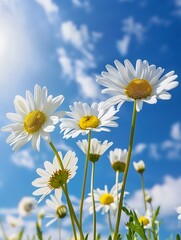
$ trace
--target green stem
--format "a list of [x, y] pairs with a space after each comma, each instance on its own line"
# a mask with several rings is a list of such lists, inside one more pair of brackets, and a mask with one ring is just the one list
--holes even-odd
[[[70, 215], [72, 218], [72, 223], [73, 233], [74, 231], [74, 220], [79, 230], [81, 238], [81, 240], [85, 240], [84, 239], [83, 233], [78, 221], [72, 205], [68, 194], [68, 189], [67, 184], [66, 182], [65, 187], [62, 187], [63, 190], [66, 197], [67, 202], [68, 204]], [[62, 161], [62, 160], [59, 155], [58, 152], [55, 147], [53, 143], [51, 142], [49, 143], [52, 149], [60, 164], [60, 166], [63, 172], [64, 171], [65, 171]], [[76, 234], [74, 234], [76, 240]]]
[[108, 212], [108, 219], [110, 230], [111, 236], [114, 231], [112, 225], [111, 219], [110, 210]]
[[58, 220], [58, 231], [59, 235], [58, 233], [58, 239], [61, 240], [61, 222], [59, 218]]
[[117, 217], [116, 221], [116, 225], [114, 234], [114, 238], [112, 239], [116, 240], [118, 235], [120, 222], [121, 218], [122, 207], [123, 203], [124, 194], [126, 183], [129, 167], [131, 158], [133, 143], [134, 135], [136, 120], [136, 101], [134, 101], [134, 104], [132, 116], [132, 120], [130, 136], [130, 141], [128, 150], [128, 154], [126, 163], [125, 170], [123, 178], [122, 189], [119, 203]]
[[69, 204], [71, 212], [73, 216], [75, 222], [79, 230], [80, 235], [80, 239], [83, 240], [84, 240], [84, 236], [82, 230], [82, 228], [80, 226], [79, 221], [78, 221], [73, 207], [69, 197], [67, 185], [66, 184], [64, 191], [65, 191], [65, 195], [67, 199], [68, 204]]
[[147, 208], [146, 203], [146, 196], [145, 189], [144, 180], [143, 173], [140, 174], [141, 178], [141, 180], [143, 195], [144, 205], [144, 209], [146, 213]]
[[96, 163], [92, 162], [92, 166], [91, 181], [91, 194], [92, 198], [93, 212], [93, 240], [96, 240], [96, 210], [95, 205], [94, 190], [94, 180], [95, 168], [95, 164]]
[[71, 223], [74, 236], [74, 239], [77, 240], [77, 236], [74, 222], [74, 218], [70, 204], [70, 202], [66, 191], [64, 187], [63, 189], [64, 193], [66, 197], [67, 202], [70, 215]]
[[116, 188], [116, 202], [118, 205], [118, 190], [119, 176], [119, 172], [117, 169], [116, 174], [116, 182], [115, 180]]
[[80, 224], [81, 229], [82, 227], [82, 223], [83, 207], [84, 202], [85, 190], [87, 178], [88, 167], [89, 157], [90, 148], [91, 138], [91, 131], [89, 131], [88, 136], [88, 146], [86, 158], [84, 172], [83, 182], [82, 189], [81, 199], [80, 206], [80, 218], [79, 216]]

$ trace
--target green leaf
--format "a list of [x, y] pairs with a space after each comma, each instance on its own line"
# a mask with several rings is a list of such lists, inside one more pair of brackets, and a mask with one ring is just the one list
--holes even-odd
[[38, 223], [36, 223], [36, 226], [37, 236], [39, 240], [43, 240], [43, 235], [40, 227]]
[[108, 238], [108, 240], [112, 240], [111, 234]]
[[181, 238], [179, 234], [176, 235], [176, 240], [181, 240]]
[[24, 231], [24, 227], [20, 232], [18, 236], [18, 240], [21, 240], [23, 236]]
[[96, 240], [101, 240], [101, 236], [102, 235], [98, 234]]
[[88, 240], [88, 237], [89, 233], [85, 236], [85, 240]]

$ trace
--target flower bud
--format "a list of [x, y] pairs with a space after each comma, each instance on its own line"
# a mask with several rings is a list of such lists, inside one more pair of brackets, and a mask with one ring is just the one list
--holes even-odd
[[145, 171], [145, 165], [143, 160], [140, 160], [140, 161], [136, 163], [137, 162], [133, 162], [133, 165], [136, 171], [141, 174]]

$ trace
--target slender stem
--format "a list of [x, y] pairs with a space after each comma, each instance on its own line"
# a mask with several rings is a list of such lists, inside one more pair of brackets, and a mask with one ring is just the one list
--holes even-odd
[[61, 240], [61, 222], [59, 218], [58, 221], [58, 239]]
[[[79, 230], [81, 238], [81, 240], [85, 240], [84, 239], [83, 233], [78, 221], [72, 205], [68, 194], [68, 191], [67, 182], [64, 187], [63, 185], [62, 188], [66, 197], [69, 209], [70, 215], [72, 217], [71, 221], [72, 219], [72, 223], [73, 233], [74, 231], [74, 220]], [[61, 159], [55, 147], [51, 141], [50, 143], [49, 143], [52, 149], [60, 164], [60, 166], [63, 171], [65, 170]], [[75, 233], [74, 235], [76, 236]]]
[[92, 198], [93, 212], [93, 240], [96, 240], [96, 210], [95, 205], [94, 190], [94, 180], [95, 168], [95, 164], [96, 163], [92, 162], [92, 166], [91, 181], [91, 194]]
[[63, 188], [64, 193], [66, 197], [67, 202], [70, 215], [71, 223], [74, 236], [75, 240], [77, 240], [77, 236], [75, 226], [73, 213], [72, 215], [72, 209], [71, 208], [69, 199], [66, 192], [65, 188]]
[[110, 210], [108, 212], [108, 221], [110, 229], [110, 230], [111, 236], [114, 231], [112, 225], [111, 219]]
[[118, 205], [118, 188], [119, 176], [119, 172], [117, 169], [116, 174], [116, 182], [115, 180], [116, 188], [116, 202]]
[[84, 240], [84, 236], [82, 230], [82, 228], [80, 226], [79, 221], [78, 221], [73, 207], [71, 201], [69, 197], [67, 185], [66, 185], [64, 189], [64, 191], [67, 201], [69, 208], [76, 224], [79, 230], [81, 240]]
[[59, 162], [61, 168], [64, 172], [64, 167], [61, 159], [58, 153], [58, 152], [55, 147], [53, 143], [51, 141], [49, 144], [51, 147], [54, 153], [57, 158], [57, 159]]
[[121, 218], [122, 207], [123, 203], [124, 194], [126, 183], [128, 173], [131, 157], [133, 144], [134, 134], [136, 122], [136, 101], [134, 101], [134, 104], [132, 116], [132, 120], [130, 136], [130, 141], [128, 150], [128, 154], [126, 164], [124, 173], [123, 178], [122, 189], [119, 203], [117, 217], [116, 221], [116, 225], [114, 234], [114, 238], [112, 239], [116, 240], [119, 231], [119, 227]]
[[146, 196], [145, 189], [144, 180], [143, 173], [140, 174], [141, 178], [141, 180], [143, 195], [144, 205], [145, 213], [147, 209], [146, 202]]
[[85, 190], [87, 178], [88, 167], [89, 157], [90, 148], [91, 138], [91, 131], [89, 131], [88, 136], [88, 146], [86, 158], [85, 162], [84, 175], [83, 179], [82, 192], [81, 196], [80, 209], [80, 214], [79, 218], [80, 222], [80, 226], [82, 229], [82, 223], [83, 207], [84, 202]]

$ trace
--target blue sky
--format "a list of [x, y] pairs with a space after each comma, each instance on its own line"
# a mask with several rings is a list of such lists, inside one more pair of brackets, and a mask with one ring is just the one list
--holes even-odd
[[[108, 63], [113, 65], [113, 61], [117, 59], [122, 62], [127, 58], [134, 64], [138, 58], [148, 60], [150, 64], [165, 68], [165, 73], [174, 70], [179, 77], [181, 73], [180, 59], [181, 51], [181, 0], [173, 0], [160, 1], [152, 0], [99, 0], [95, 1], [69, 0], [56, 1], [50, 0], [1, 0], [0, 5], [0, 110], [1, 114], [0, 123], [1, 127], [9, 123], [5, 116], [6, 112], [14, 112], [13, 100], [16, 94], [24, 96], [26, 89], [33, 91], [34, 85], [46, 86], [50, 94], [54, 96], [62, 94], [66, 97], [62, 106], [63, 110], [68, 110], [68, 106], [75, 101], [82, 101], [90, 103], [105, 100], [108, 96], [101, 94], [101, 87], [94, 81]], [[153, 202], [155, 206], [161, 204], [161, 217], [162, 221], [161, 230], [163, 240], [172, 233], [181, 231], [175, 208], [181, 204], [181, 115], [180, 106], [181, 98], [180, 85], [175, 89], [171, 91], [172, 99], [168, 101], [160, 101], [155, 105], [144, 104], [143, 110], [138, 113], [132, 161], [144, 160], [146, 164], [145, 180], [147, 188], [153, 196]], [[16, 213], [15, 209], [23, 195], [31, 196], [34, 189], [30, 184], [37, 176], [35, 171], [37, 167], [42, 167], [45, 160], [53, 160], [53, 155], [47, 144], [42, 142], [40, 153], [32, 151], [29, 143], [15, 154], [5, 142], [7, 134], [1, 132], [0, 137], [1, 152], [0, 185], [1, 196], [0, 201], [0, 214], [3, 219], [8, 208], [9, 213]], [[117, 147], [127, 148], [129, 140], [129, 131], [131, 119], [132, 103], [125, 103], [119, 113], [119, 129], [112, 129], [110, 133], [92, 134], [102, 140], [108, 139], [114, 142], [112, 149]], [[76, 152], [79, 159], [79, 169], [75, 178], [70, 184], [70, 191], [76, 202], [80, 197], [80, 185], [84, 163], [84, 156], [76, 146], [76, 141], [83, 138], [80, 136], [75, 139], [64, 140], [57, 124], [56, 130], [51, 136], [59, 149], [65, 153], [69, 147]], [[103, 188], [106, 183], [110, 189], [114, 182], [114, 174], [111, 170], [107, 152], [96, 165], [96, 179], [95, 186]], [[131, 163], [126, 190], [130, 192], [128, 199], [129, 204], [135, 204], [135, 208], [142, 209], [142, 204], [140, 192], [141, 187], [138, 174], [134, 170]], [[34, 227], [30, 217], [27, 221], [29, 232]], [[68, 223], [65, 223], [66, 235], [68, 230]], [[55, 226], [45, 231], [52, 231]], [[103, 225], [99, 225], [102, 230]]]

